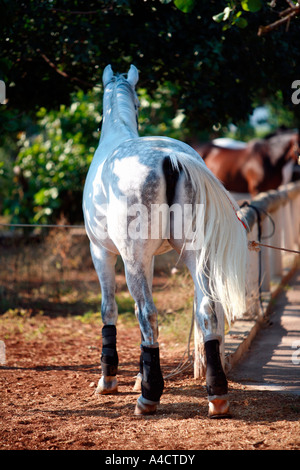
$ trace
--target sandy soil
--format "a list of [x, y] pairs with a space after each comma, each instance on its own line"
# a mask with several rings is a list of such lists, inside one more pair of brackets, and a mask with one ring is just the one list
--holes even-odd
[[[299, 398], [271, 392], [246, 391], [241, 384], [229, 382], [233, 418], [229, 420], [208, 420], [206, 394], [203, 381], [195, 380], [191, 369], [166, 381], [165, 388], [157, 414], [149, 417], [134, 417], [135, 404], [138, 394], [132, 390], [138, 365], [140, 334], [137, 326], [120, 321], [118, 331], [118, 346], [120, 362], [119, 379], [119, 394], [111, 396], [96, 396], [94, 392], [100, 375], [99, 363], [101, 343], [101, 325], [99, 320], [84, 321], [77, 317], [40, 315], [21, 310], [2, 315], [0, 327], [0, 339], [4, 339], [6, 346], [6, 364], [0, 367], [0, 417], [0, 450], [89, 450], [217, 450], [229, 449], [242, 450], [300, 450], [299, 418], [300, 404]], [[164, 376], [174, 369], [182, 357], [184, 346], [171, 343], [162, 333], [160, 338], [162, 367]]]

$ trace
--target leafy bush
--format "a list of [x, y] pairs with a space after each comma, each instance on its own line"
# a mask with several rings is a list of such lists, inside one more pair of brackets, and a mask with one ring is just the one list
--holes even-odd
[[[99, 140], [100, 134], [98, 129], [102, 112], [102, 94], [94, 89], [86, 94], [80, 91], [73, 95], [71, 106], [61, 105], [59, 109], [49, 111], [42, 107], [37, 114], [37, 126], [34, 135], [28, 135], [24, 132], [20, 133], [18, 142], [19, 150], [13, 169], [13, 181], [10, 177], [10, 188], [4, 201], [5, 215], [11, 216], [11, 223], [55, 223], [61, 217], [71, 223], [82, 223], [81, 201], [85, 178]], [[145, 89], [138, 90], [141, 104], [139, 123], [140, 127], [140, 135], [167, 135], [177, 138], [184, 138], [185, 132], [181, 125], [185, 115], [178, 113], [175, 117], [172, 104], [172, 91], [165, 88], [159, 88], [154, 97], [150, 97]], [[7, 164], [1, 171], [10, 175]]]
[[80, 91], [73, 96], [72, 104], [68, 107], [62, 104], [58, 110], [49, 111], [42, 107], [38, 112], [38, 132], [34, 135], [29, 137], [24, 132], [20, 135], [18, 144], [20, 148], [15, 162], [13, 186], [4, 203], [5, 214], [12, 216], [11, 222], [18, 223], [44, 223], [55, 222], [62, 214], [70, 222], [74, 223], [82, 220], [81, 205], [82, 192], [87, 171], [98, 143], [99, 135], [98, 129], [101, 113], [97, 106], [100, 101], [95, 90], [85, 94]]

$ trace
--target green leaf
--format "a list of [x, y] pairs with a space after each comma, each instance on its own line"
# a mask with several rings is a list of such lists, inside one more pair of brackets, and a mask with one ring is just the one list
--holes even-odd
[[39, 190], [34, 196], [35, 203], [39, 205], [43, 205], [46, 201], [46, 190], [47, 189], [43, 188]]
[[213, 16], [213, 20], [218, 23], [228, 20], [230, 17], [232, 10], [230, 7], [225, 7], [223, 12], [222, 12], [218, 14]]
[[242, 0], [241, 5], [244, 11], [256, 12], [260, 10], [262, 8], [262, 4], [261, 0]]
[[219, 23], [223, 21], [224, 19], [225, 14], [226, 13], [222, 12], [218, 14], [213, 16], [214, 17], [212, 17], [215, 22]]
[[193, 0], [174, 0], [174, 3], [176, 7], [180, 10], [185, 13], [187, 13], [191, 12], [194, 7], [195, 1]]
[[243, 29], [247, 27], [248, 25], [248, 21], [244, 18], [240, 17], [236, 19], [235, 23], [239, 28]]

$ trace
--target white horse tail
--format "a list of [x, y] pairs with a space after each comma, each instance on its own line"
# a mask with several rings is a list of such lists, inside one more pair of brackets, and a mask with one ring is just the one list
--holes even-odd
[[[194, 155], [189, 153], [174, 152], [170, 157], [174, 170], [182, 169], [192, 184], [194, 196], [193, 200], [194, 204], [204, 204], [204, 227], [197, 223], [194, 235], [195, 243], [201, 235], [203, 243], [197, 253], [197, 275], [204, 291], [215, 302], [221, 302], [229, 326], [233, 320], [242, 316], [246, 310], [246, 271], [248, 247], [246, 224], [238, 217], [237, 213], [239, 206], [222, 184], [208, 168], [198, 154]], [[207, 278], [206, 283], [208, 288], [203, 285], [203, 272]]]

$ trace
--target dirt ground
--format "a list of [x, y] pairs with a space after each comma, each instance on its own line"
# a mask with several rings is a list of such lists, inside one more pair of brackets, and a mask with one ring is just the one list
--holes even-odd
[[[230, 382], [230, 389], [233, 418], [229, 420], [208, 420], [207, 415], [207, 404], [204, 382], [194, 380], [192, 370], [166, 381], [165, 389], [157, 415], [149, 417], [135, 417], [133, 413], [138, 394], [132, 390], [139, 357], [139, 330], [119, 325], [118, 340], [120, 361], [119, 394], [112, 396], [95, 396], [94, 392], [99, 376], [100, 337], [98, 324], [85, 324], [73, 318], [49, 318], [43, 316], [27, 320], [19, 334], [13, 334], [14, 325], [7, 323], [6, 328], [12, 328], [10, 337], [6, 336], [7, 364], [1, 367], [1, 400], [0, 449], [56, 450], [61, 449], [151, 450], [244, 449], [280, 449], [291, 450], [300, 448], [299, 421], [300, 402], [299, 398], [268, 392], [245, 391], [241, 385]], [[173, 370], [180, 358], [173, 350], [168, 351], [167, 343], [162, 342], [161, 358], [164, 375]]]
[[[299, 397], [272, 392], [245, 390], [242, 384], [229, 382], [231, 401], [232, 420], [210, 420], [207, 416], [207, 402], [204, 380], [194, 380], [192, 368], [165, 381], [165, 389], [156, 415], [145, 417], [134, 417], [134, 410], [138, 392], [133, 392], [134, 378], [138, 370], [140, 336], [138, 327], [133, 321], [123, 320], [121, 315], [118, 325], [119, 377], [119, 391], [117, 395], [97, 397], [94, 393], [100, 375], [101, 325], [99, 317], [66, 316], [35, 312], [27, 308], [10, 310], [0, 317], [0, 338], [6, 342], [6, 363], [0, 367], [0, 417], [0, 450], [211, 450], [300, 450], [299, 420], [300, 404]], [[176, 337], [163, 328], [160, 335], [161, 362], [164, 376], [173, 371], [180, 361], [186, 347], [184, 342], [176, 342]], [[158, 302], [168, 301], [163, 291], [161, 297], [157, 294]]]

